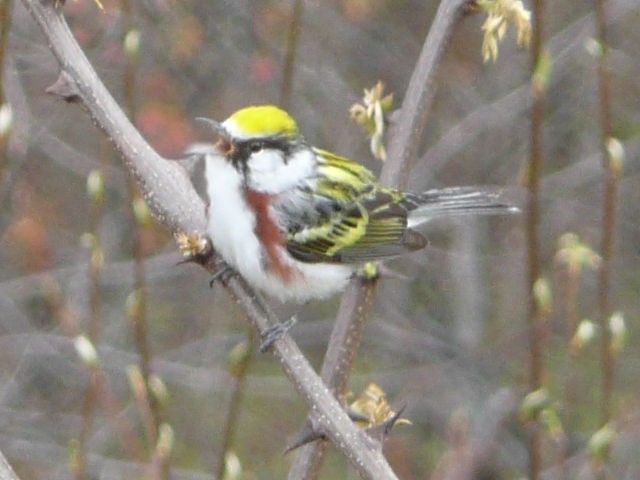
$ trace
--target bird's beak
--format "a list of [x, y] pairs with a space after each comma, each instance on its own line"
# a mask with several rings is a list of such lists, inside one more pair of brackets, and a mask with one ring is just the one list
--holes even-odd
[[195, 120], [211, 128], [219, 138], [218, 142], [216, 143], [216, 147], [221, 155], [228, 156], [232, 154], [235, 148], [233, 140], [227, 131], [222, 125], [221, 123], [211, 119], [203, 117], [196, 117]]
[[217, 134], [224, 137], [228, 137], [228, 134], [226, 130], [222, 125], [222, 124], [212, 119], [207, 118], [203, 117], [196, 117], [195, 120], [200, 123], [207, 126], [213, 130]]

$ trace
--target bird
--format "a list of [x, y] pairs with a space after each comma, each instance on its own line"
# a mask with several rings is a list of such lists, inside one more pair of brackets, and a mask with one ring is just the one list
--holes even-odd
[[415, 228], [436, 217], [465, 214], [503, 214], [516, 212], [517, 208], [504, 202], [496, 191], [477, 187], [449, 187], [413, 193], [382, 186], [370, 170], [355, 161], [309, 144], [300, 132], [296, 122], [288, 112], [274, 105], [251, 105], [236, 111], [222, 122], [200, 117], [214, 132], [218, 140], [204, 155], [207, 202], [207, 233], [215, 250], [231, 270], [240, 274], [252, 287], [283, 302], [292, 301], [300, 303], [315, 299], [324, 299], [343, 290], [350, 279], [367, 263], [385, 260], [427, 247], [427, 238]]

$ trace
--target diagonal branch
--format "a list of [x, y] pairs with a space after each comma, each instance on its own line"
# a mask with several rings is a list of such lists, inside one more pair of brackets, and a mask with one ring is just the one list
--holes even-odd
[[[64, 19], [51, 0], [22, 0], [27, 9], [39, 25], [62, 69], [62, 73], [55, 87], [50, 90], [54, 93], [65, 92], [67, 100], [80, 102], [85, 106], [96, 125], [103, 130], [122, 156], [126, 166], [136, 179], [151, 210], [159, 221], [175, 232], [202, 234], [207, 230], [203, 203], [196, 193], [183, 169], [175, 163], [170, 162], [158, 155], [145, 141], [129, 121], [103, 85], [73, 37]], [[318, 413], [317, 426], [343, 453], [362, 477], [370, 479], [396, 479], [395, 475], [382, 455], [379, 445], [354, 426], [337, 401], [310, 366], [291, 337], [286, 335], [273, 344], [273, 352], [280, 361], [286, 374], [312, 410]], [[241, 277], [235, 276], [226, 283], [229, 292], [244, 310], [253, 326], [261, 333], [277, 322], [277, 318]], [[212, 259], [205, 266], [210, 272], [214, 263]]]
[[0, 451], [0, 480], [19, 480], [18, 476], [15, 473], [13, 469], [4, 456]]
[[[386, 184], [402, 187], [407, 183], [408, 175], [419, 146], [420, 139], [435, 92], [434, 81], [437, 69], [448, 41], [459, 18], [470, 0], [443, 0], [437, 11], [410, 80], [397, 121], [392, 125], [388, 157], [381, 174], [381, 181]], [[349, 285], [342, 299], [323, 364], [321, 374], [322, 378], [339, 398], [343, 395], [353, 362], [360, 343], [367, 317], [374, 300], [377, 289], [377, 281], [354, 280]], [[289, 472], [288, 478], [292, 480], [316, 478], [323, 461], [327, 446], [326, 442], [318, 441], [301, 448]], [[315, 415], [311, 415], [303, 431], [313, 423]]]

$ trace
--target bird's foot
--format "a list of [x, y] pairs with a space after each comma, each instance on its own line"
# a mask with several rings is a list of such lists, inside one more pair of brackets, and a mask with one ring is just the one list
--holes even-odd
[[293, 326], [297, 321], [296, 317], [292, 316], [290, 319], [272, 326], [263, 331], [260, 336], [259, 352], [264, 353], [270, 349], [276, 341], [282, 338]]
[[216, 271], [212, 276], [209, 283], [211, 289], [217, 280], [224, 284], [234, 275], [236, 274], [235, 270], [230, 266], [224, 261], [224, 260], [220, 259], [216, 261]]

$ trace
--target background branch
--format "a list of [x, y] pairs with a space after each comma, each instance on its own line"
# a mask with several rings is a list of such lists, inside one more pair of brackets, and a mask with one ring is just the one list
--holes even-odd
[[601, 357], [602, 379], [601, 417], [603, 425], [610, 420], [612, 412], [612, 398], [615, 379], [615, 360], [611, 345], [612, 338], [609, 323], [612, 311], [610, 298], [612, 267], [612, 262], [614, 254], [618, 183], [620, 165], [614, 165], [608, 146], [612, 139], [611, 86], [609, 66], [608, 25], [608, 2], [604, 0], [595, 0], [595, 12], [599, 45], [600, 50], [597, 61], [599, 121], [602, 158], [602, 164], [604, 172], [604, 192], [602, 202], [602, 235], [600, 247], [602, 261], [598, 279], [599, 315], [601, 330]]
[[[80, 101], [87, 109], [93, 120], [107, 135], [123, 158], [127, 167], [135, 177], [151, 210], [159, 221], [174, 231], [202, 234], [207, 230], [203, 203], [196, 193], [183, 169], [158, 155], [145, 141], [129, 121], [103, 85], [73, 37], [64, 19], [49, 1], [42, 3], [36, 0], [23, 0], [24, 4], [41, 28], [63, 71], [55, 84], [48, 91], [62, 96], [69, 101]], [[396, 478], [381, 452], [380, 447], [361, 430], [356, 428], [306, 360], [290, 336], [286, 335], [274, 343], [273, 352], [280, 361], [285, 372], [311, 409], [317, 412], [317, 426], [346, 456], [357, 472], [364, 478], [389, 479]], [[235, 276], [227, 282], [227, 289], [244, 310], [253, 326], [261, 333], [278, 320], [261, 299], [253, 292], [242, 278]], [[214, 261], [210, 261], [206, 267], [212, 272]]]
[[[542, 72], [544, 59], [543, 34], [544, 0], [534, 0], [533, 5], [533, 24], [530, 66], [532, 99], [530, 131], [530, 148], [526, 179], [527, 189], [526, 223], [527, 263], [527, 287], [528, 305], [527, 318], [529, 333], [529, 389], [532, 393], [544, 385], [544, 321], [539, 302], [535, 294], [535, 285], [541, 275], [539, 229], [540, 215], [539, 192], [539, 181], [543, 164], [543, 144], [544, 100], [547, 81]], [[533, 429], [529, 441], [529, 477], [533, 480], [537, 480], [541, 471], [542, 454], [541, 449], [542, 433], [536, 424]]]

